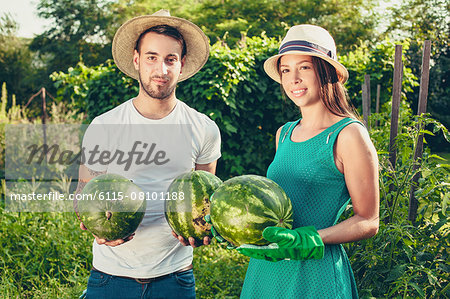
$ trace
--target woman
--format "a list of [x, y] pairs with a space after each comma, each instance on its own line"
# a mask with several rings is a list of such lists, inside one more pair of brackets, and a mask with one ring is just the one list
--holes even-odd
[[[299, 120], [287, 123], [278, 129], [276, 136], [276, 155], [267, 172], [267, 177], [278, 183], [291, 199], [294, 210], [293, 230], [275, 227], [265, 228], [263, 235], [268, 241], [275, 243], [268, 246], [253, 246], [243, 245], [236, 249], [251, 258], [240, 298], [358, 298], [354, 277], [350, 264], [341, 243], [357, 241], [374, 236], [378, 232], [379, 214], [378, 163], [376, 151], [365, 128], [357, 119], [349, 103], [343, 83], [349, 78], [346, 68], [337, 61], [334, 40], [324, 28], [311, 25], [299, 25], [291, 28], [281, 43], [279, 54], [268, 59], [264, 65], [265, 72], [273, 79], [281, 84], [284, 92], [299, 108], [302, 116]], [[354, 211], [353, 216], [337, 224], [339, 218], [350, 200]]]

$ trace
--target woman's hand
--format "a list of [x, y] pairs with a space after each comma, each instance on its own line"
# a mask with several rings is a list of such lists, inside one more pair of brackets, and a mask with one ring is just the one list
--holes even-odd
[[316, 229], [312, 226], [305, 227], [301, 227], [293, 230], [279, 227], [268, 227], [263, 230], [263, 238], [272, 243], [266, 246], [259, 246], [244, 244], [236, 248], [236, 250], [245, 255], [253, 258], [266, 260], [274, 262], [287, 259], [298, 260], [323, 259], [324, 253], [324, 245]]

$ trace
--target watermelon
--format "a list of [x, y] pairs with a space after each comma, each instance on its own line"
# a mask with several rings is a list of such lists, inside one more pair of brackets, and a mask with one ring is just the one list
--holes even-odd
[[128, 179], [120, 175], [114, 174], [103, 174], [89, 181], [83, 189], [76, 203], [76, 211], [81, 221], [89, 231], [98, 237], [108, 240], [125, 239], [136, 231], [144, 216], [146, 207], [146, 200], [139, 199], [139, 194], [142, 194], [142, 190], [138, 186]]
[[262, 237], [262, 233], [265, 227], [274, 226], [292, 228], [293, 218], [293, 211], [291, 202], [281, 187], [271, 180], [262, 176], [252, 175], [242, 175], [230, 179], [224, 182], [214, 193], [211, 198], [211, 221], [214, 227], [223, 238], [235, 246], [239, 246], [243, 244], [266, 245], [269, 243]]
[[178, 176], [173, 180], [168, 189], [169, 200], [165, 200], [165, 216], [169, 225], [175, 233], [182, 236], [186, 239], [193, 237], [197, 243], [202, 244], [204, 236], [212, 237], [211, 230], [211, 225], [205, 222], [204, 216], [209, 214], [210, 209], [209, 204], [211, 195], [223, 182], [216, 176], [209, 172], [201, 170], [196, 170]]

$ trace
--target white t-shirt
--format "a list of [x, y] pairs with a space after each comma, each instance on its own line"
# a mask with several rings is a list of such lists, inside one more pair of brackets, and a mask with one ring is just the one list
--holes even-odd
[[[100, 245], [94, 240], [93, 245], [93, 266], [100, 271], [113, 275], [141, 278], [156, 277], [174, 272], [191, 264], [194, 250], [189, 246], [184, 246], [172, 236], [170, 228], [164, 216], [164, 199], [168, 197], [166, 192], [171, 181], [178, 175], [193, 170], [196, 164], [206, 164], [216, 161], [220, 156], [220, 133], [216, 124], [209, 118], [178, 100], [174, 109], [164, 118], [157, 120], [147, 119], [137, 111], [133, 104], [133, 98], [94, 119], [87, 130], [83, 140], [83, 146], [86, 156], [84, 163], [91, 170], [123, 175], [141, 187], [147, 199], [146, 213], [132, 240], [116, 247]], [[104, 150], [111, 153], [102, 160], [98, 158]], [[97, 153], [96, 159], [88, 159], [93, 155], [88, 151], [95, 149]], [[124, 158], [133, 156], [133, 161]], [[99, 163], [98, 161], [109, 161], [109, 163]]]

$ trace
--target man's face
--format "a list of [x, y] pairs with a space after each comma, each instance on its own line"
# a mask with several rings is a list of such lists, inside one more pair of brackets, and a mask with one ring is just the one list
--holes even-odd
[[139, 80], [141, 88], [152, 98], [163, 100], [168, 98], [174, 95], [175, 88], [185, 60], [181, 59], [182, 47], [178, 41], [171, 37], [163, 35], [153, 32], [149, 32], [142, 37], [140, 44], [140, 52], [135, 50], [133, 60], [134, 66], [139, 74]]

